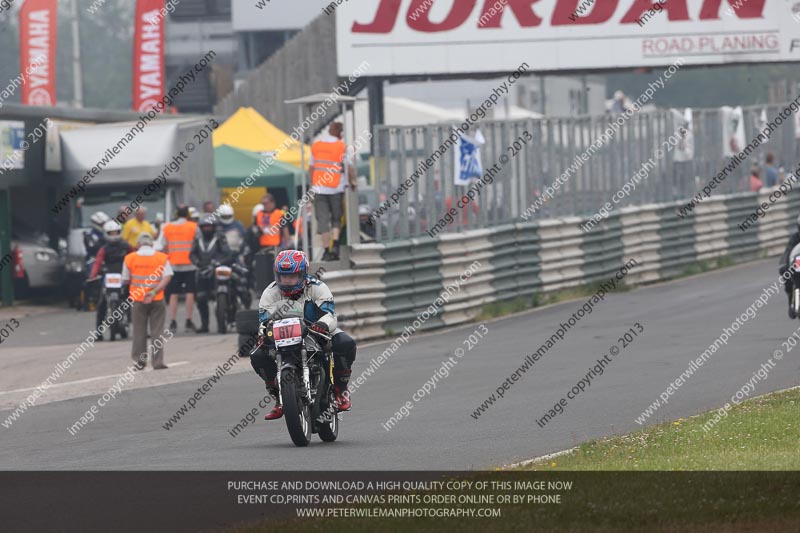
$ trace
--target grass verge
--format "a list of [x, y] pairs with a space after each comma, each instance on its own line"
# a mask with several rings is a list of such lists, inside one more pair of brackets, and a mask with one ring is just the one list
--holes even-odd
[[501, 518], [330, 518], [275, 520], [231, 530], [240, 533], [288, 532], [292, 531], [407, 532], [463, 531], [477, 528], [483, 531], [568, 531], [727, 532], [800, 531], [800, 475], [789, 470], [800, 470], [797, 427], [800, 389], [750, 399], [729, 411], [727, 416], [707, 432], [701, 427], [716, 415], [716, 411], [663, 424], [627, 435], [604, 438], [581, 445], [575, 452], [547, 461], [505, 471], [457, 475], [459, 479], [515, 482], [521, 480], [572, 482], [569, 490], [553, 491], [562, 495], [560, 504], [503, 505]]
[[[531, 463], [520, 470], [583, 470], [620, 471], [643, 470], [667, 471], [671, 470], [684, 471], [710, 470], [772, 471], [800, 470], [800, 388], [754, 398], [734, 407], [723, 417], [726, 410], [712, 411], [688, 418], [664, 423], [626, 435], [610, 437], [583, 443], [573, 452], [545, 462]], [[702, 425], [719, 417], [719, 422], [706, 432]]]

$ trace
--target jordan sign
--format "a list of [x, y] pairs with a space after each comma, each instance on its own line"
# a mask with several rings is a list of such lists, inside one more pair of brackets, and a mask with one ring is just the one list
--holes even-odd
[[523, 60], [529, 62], [535, 71], [587, 70], [669, 65], [682, 56], [687, 64], [708, 64], [797, 61], [800, 56], [800, 10], [800, 1], [780, 0], [377, 0], [373, 2], [346, 2], [337, 8], [338, 75], [346, 76], [364, 61], [370, 62], [370, 75], [394, 75], [500, 73], [515, 70]]
[[164, 23], [165, 17], [160, 16], [161, 11], [165, 8], [165, 0], [137, 0], [135, 14], [133, 72], [133, 108], [139, 112], [150, 112], [164, 96], [165, 88], [164, 39]]
[[57, 0], [26, 0], [19, 11], [20, 43], [20, 55], [21, 75], [25, 81], [21, 90], [22, 103], [27, 105], [44, 106], [54, 106], [56, 102], [56, 89], [55, 50], [57, 34]]

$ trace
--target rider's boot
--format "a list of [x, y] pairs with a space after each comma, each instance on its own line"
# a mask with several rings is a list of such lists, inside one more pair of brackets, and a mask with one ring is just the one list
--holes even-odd
[[283, 416], [283, 412], [278, 393], [277, 385], [277, 381], [274, 379], [266, 382], [266, 388], [268, 392], [272, 397], [275, 403], [275, 407], [271, 411], [265, 415], [265, 420], [273, 420], [281, 418]]
[[348, 386], [351, 370], [338, 370], [334, 371], [335, 384], [334, 389], [336, 397], [337, 409], [340, 411], [347, 411], [351, 409], [350, 392], [349, 394]]

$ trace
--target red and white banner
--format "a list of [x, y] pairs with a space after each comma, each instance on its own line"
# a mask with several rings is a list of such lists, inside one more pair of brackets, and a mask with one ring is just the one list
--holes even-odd
[[47, 106], [54, 106], [56, 102], [56, 85], [55, 52], [57, 36], [57, 0], [26, 0], [19, 11], [20, 39], [20, 56], [21, 74], [26, 81], [22, 86], [22, 103], [26, 105]]
[[367, 61], [370, 76], [487, 73], [513, 72], [523, 61], [529, 63], [532, 71], [545, 72], [666, 66], [683, 56], [686, 65], [741, 63], [794, 62], [800, 60], [800, 0], [777, 0], [376, 0], [372, 2], [344, 2], [336, 8], [338, 74], [347, 76]]
[[[133, 80], [133, 108], [140, 112], [148, 112], [156, 107], [164, 96], [165, 90], [164, 18], [165, 0], [137, 0], [134, 33]], [[164, 111], [163, 105], [155, 111]]]

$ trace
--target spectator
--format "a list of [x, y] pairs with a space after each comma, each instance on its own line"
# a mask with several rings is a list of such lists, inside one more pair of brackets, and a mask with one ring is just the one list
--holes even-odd
[[[347, 182], [344, 178], [346, 164], [351, 188], [355, 188], [355, 180], [354, 157], [352, 147], [348, 148], [342, 140], [343, 126], [341, 122], [333, 122], [329, 128], [329, 133], [311, 145], [312, 155], [309, 167], [312, 186], [315, 192], [314, 207], [319, 233], [325, 246], [323, 261], [339, 260], [339, 242], [343, 210], [344, 192]], [[332, 247], [331, 243], [331, 233], [333, 238]]]
[[626, 104], [626, 97], [622, 91], [618, 90], [614, 93], [613, 103], [612, 102], [610, 111], [612, 115], [619, 115], [623, 114], [627, 111], [628, 107]]
[[779, 182], [779, 177], [778, 170], [775, 168], [774, 163], [775, 157], [774, 153], [770, 152], [766, 155], [765, 162], [765, 183], [766, 187], [771, 188], [776, 186]]
[[215, 204], [211, 201], [207, 201], [203, 203], [203, 213], [208, 214], [213, 214], [215, 210]]
[[136, 212], [134, 217], [124, 223], [122, 233], [122, 239], [127, 242], [130, 246], [135, 248], [137, 245], [138, 238], [141, 233], [149, 233], [154, 239], [158, 236], [158, 232], [153, 228], [147, 220], [145, 220], [147, 208], [142, 205]]
[[760, 177], [760, 170], [758, 166], [754, 165], [751, 170], [750, 179], [750, 188], [751, 192], [758, 192], [763, 186], [763, 182]]
[[190, 261], [190, 252], [197, 233], [197, 223], [188, 220], [190, 207], [182, 204], [177, 211], [177, 220], [164, 225], [157, 247], [166, 253], [174, 274], [167, 288], [169, 303], [169, 329], [173, 334], [177, 329], [177, 311], [179, 294], [186, 294], [186, 316], [185, 331], [198, 331], [191, 319], [192, 318], [196, 289], [196, 266]]
[[129, 217], [130, 211], [130, 207], [122, 205], [124, 206], [120, 206], [117, 217], [114, 218], [120, 223], [123, 227]]

